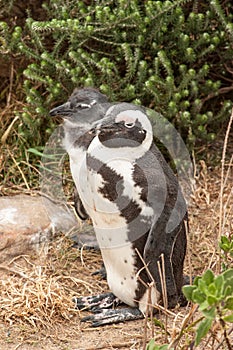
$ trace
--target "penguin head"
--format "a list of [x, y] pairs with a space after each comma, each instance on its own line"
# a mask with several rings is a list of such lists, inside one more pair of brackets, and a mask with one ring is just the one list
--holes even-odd
[[98, 106], [109, 103], [107, 96], [99, 92], [97, 89], [91, 88], [78, 89], [76, 88], [70, 97], [67, 102], [50, 110], [49, 115], [55, 117], [61, 117], [66, 122], [73, 124], [91, 123], [101, 118], [100, 114], [102, 114], [102, 108]]
[[122, 147], [136, 148], [140, 146], [145, 147], [147, 151], [150, 147], [153, 140], [153, 133], [151, 124], [148, 118], [144, 109], [129, 103], [120, 103], [110, 107], [107, 111], [105, 117], [97, 125], [97, 133], [99, 141], [106, 147], [111, 148], [124, 148]]

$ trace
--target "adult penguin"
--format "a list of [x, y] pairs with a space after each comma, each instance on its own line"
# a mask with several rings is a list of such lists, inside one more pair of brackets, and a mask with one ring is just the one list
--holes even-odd
[[[162, 298], [163, 284], [161, 280], [161, 271], [164, 267], [168, 307], [174, 307], [182, 295], [183, 275], [183, 266], [186, 250], [186, 229], [187, 213], [186, 204], [180, 189], [177, 179], [153, 141], [152, 127], [144, 109], [128, 103], [120, 103], [111, 106], [107, 109], [104, 117], [93, 125], [90, 129], [75, 141], [69, 151], [72, 175], [80, 197], [82, 204], [92, 221], [107, 272], [107, 279], [109, 286], [113, 293], [91, 297], [74, 299], [78, 308], [87, 307], [95, 312], [98, 308], [98, 313], [84, 318], [85, 321], [90, 320], [94, 326], [144, 317], [149, 299], [151, 304], [158, 304]], [[130, 307], [112, 310], [104, 308], [101, 313], [99, 308], [112, 305], [116, 297]], [[86, 149], [82, 164], [77, 164], [77, 149]], [[151, 281], [155, 283], [149, 288]]]

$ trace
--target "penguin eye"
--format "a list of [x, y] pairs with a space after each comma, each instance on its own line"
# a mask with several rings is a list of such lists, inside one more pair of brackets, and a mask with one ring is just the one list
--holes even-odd
[[79, 107], [82, 109], [88, 109], [95, 105], [97, 102], [96, 100], [92, 100], [89, 104], [83, 103], [79, 103], [78, 106]]
[[89, 104], [81, 103], [77, 105], [79, 106], [77, 107], [80, 107], [82, 109], [87, 109], [91, 107]]
[[135, 125], [135, 123], [133, 122], [125, 122], [124, 125], [128, 128], [133, 128]]

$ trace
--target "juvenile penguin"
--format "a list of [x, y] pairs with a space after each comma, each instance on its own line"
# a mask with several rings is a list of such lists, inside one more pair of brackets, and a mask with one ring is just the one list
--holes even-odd
[[[107, 96], [101, 93], [97, 89], [91, 88], [85, 88], [81, 89], [75, 88], [67, 102], [54, 108], [49, 112], [52, 117], [61, 117], [63, 120], [63, 134], [64, 132], [63, 145], [64, 149], [69, 153], [70, 149], [72, 149], [74, 142], [82, 135], [90, 129], [93, 122], [100, 120], [104, 116], [106, 111], [109, 107], [108, 99]], [[76, 211], [81, 220], [86, 220], [88, 216], [80, 200], [77, 188], [74, 191], [74, 203]], [[75, 163], [81, 163], [86, 151], [81, 145], [80, 149], [76, 149]], [[72, 169], [72, 159], [71, 161], [71, 171]]]
[[[162, 267], [164, 261], [167, 298], [169, 307], [175, 306], [182, 294], [181, 290], [183, 283], [183, 266], [186, 250], [186, 225], [187, 215], [186, 204], [174, 174], [153, 142], [153, 136], [152, 127], [144, 109], [128, 103], [119, 103], [109, 107], [105, 113], [105, 117], [98, 122], [88, 131], [75, 141], [69, 151], [72, 173], [82, 204], [92, 221], [106, 269], [108, 285], [114, 294], [75, 299], [76, 305], [80, 308], [88, 306], [92, 311], [96, 311], [96, 307], [102, 308], [112, 305], [113, 295], [130, 307], [112, 310], [106, 309], [84, 319], [92, 321], [93, 326], [143, 317], [146, 311], [149, 298], [148, 289], [150, 283], [155, 282], [150, 291], [150, 302], [155, 305], [161, 301], [162, 293], [159, 266]], [[79, 148], [85, 149], [82, 165], [76, 163], [76, 155]]]

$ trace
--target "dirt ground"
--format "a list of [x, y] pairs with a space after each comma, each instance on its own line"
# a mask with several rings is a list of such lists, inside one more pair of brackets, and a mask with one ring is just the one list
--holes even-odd
[[[0, 320], [0, 350], [31, 350], [35, 349], [52, 350], [80, 350], [103, 349], [140, 350], [153, 336], [158, 344], [164, 344], [173, 340], [179, 335], [183, 322], [190, 314], [191, 306], [172, 310], [167, 317], [161, 312], [156, 317], [164, 326], [154, 325], [148, 320], [141, 320], [93, 329], [89, 324], [79, 322], [80, 318], [87, 315], [85, 311], [80, 312], [73, 309], [72, 296], [100, 293], [108, 290], [107, 283], [98, 276], [93, 276], [92, 272], [101, 267], [101, 258], [100, 253], [92, 250], [78, 250], [67, 237], [60, 236], [52, 243], [47, 255], [42, 254], [38, 257], [29, 255], [19, 257], [6, 266], [0, 266], [1, 283]], [[220, 234], [229, 234], [233, 232], [232, 213], [233, 197], [232, 193], [233, 173], [232, 163], [226, 160], [225, 175], [226, 182], [222, 196], [223, 206], [221, 212], [220, 205], [221, 171], [220, 166], [207, 166], [205, 161], [198, 161], [196, 168], [196, 188], [191, 200], [189, 209], [190, 227], [188, 250], [185, 266], [185, 274], [198, 275], [210, 267], [217, 273], [219, 268], [219, 254], [218, 247], [220, 214], [221, 215], [223, 228]], [[178, 345], [177, 349], [189, 349], [194, 338], [192, 328], [181, 340]], [[199, 349], [213, 349], [211, 341], [203, 342]], [[216, 346], [221, 343], [221, 334], [216, 328], [215, 332]]]

